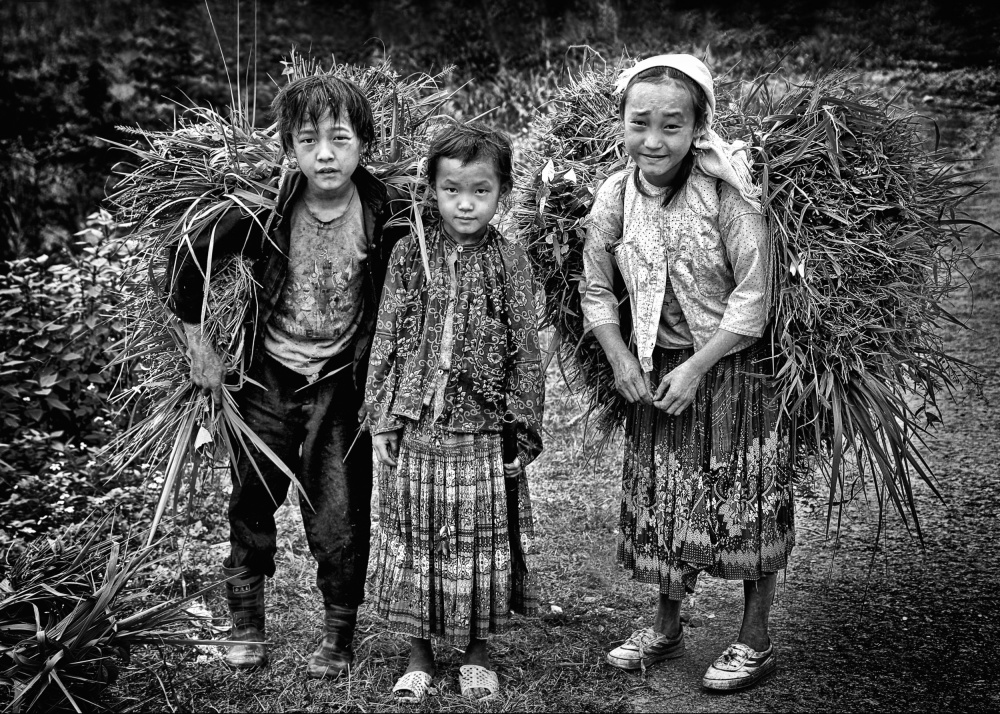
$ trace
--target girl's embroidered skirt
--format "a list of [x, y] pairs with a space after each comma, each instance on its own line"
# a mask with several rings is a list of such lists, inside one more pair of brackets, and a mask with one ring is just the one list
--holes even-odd
[[[660, 593], [676, 600], [693, 591], [700, 571], [727, 579], [755, 580], [784, 568], [794, 543], [791, 469], [776, 433], [777, 406], [764, 379], [752, 373], [763, 371], [764, 345], [760, 343], [720, 360], [705, 376], [693, 404], [675, 418], [652, 406], [635, 405], [626, 419], [624, 472], [618, 559], [636, 580], [658, 585]], [[653, 382], [690, 357], [690, 350], [655, 350]]]
[[538, 610], [532, 580], [526, 566], [525, 554], [533, 529], [529, 495], [524, 474], [517, 480], [504, 478], [500, 434], [448, 434], [422, 422], [404, 428], [396, 467], [379, 466], [379, 519], [369, 574], [369, 599], [377, 613], [388, 620], [390, 628], [403, 634], [423, 638], [437, 637], [465, 646], [472, 637], [481, 639], [504, 628], [511, 610], [530, 615]]

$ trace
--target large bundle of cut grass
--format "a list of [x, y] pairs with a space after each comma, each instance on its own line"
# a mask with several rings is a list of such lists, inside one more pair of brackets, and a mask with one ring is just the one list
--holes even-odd
[[[234, 205], [245, 209], [264, 227], [272, 218], [281, 179], [288, 169], [274, 125], [262, 129], [253, 125], [254, 107], [237, 97], [226, 114], [204, 107], [186, 107], [172, 131], [125, 129], [140, 138], [134, 144], [119, 145], [134, 156], [136, 162], [123, 170], [111, 199], [120, 222], [130, 226], [129, 242], [139, 254], [118, 313], [127, 336], [115, 347], [115, 364], [128, 376], [115, 396], [122, 410], [133, 415], [132, 425], [106, 450], [115, 468], [122, 469], [139, 459], [165, 470], [163, 490], [149, 535], [151, 540], [170, 499], [196, 490], [184, 487], [185, 479], [196, 480], [199, 461], [218, 462], [234, 456], [238, 445], [253, 444], [281, 467], [298, 487], [294, 475], [242, 421], [231, 393], [244, 383], [244, 330], [255, 285], [251, 266], [243, 259], [230, 259], [205, 276], [207, 287], [202, 320], [233, 376], [219, 408], [190, 383], [186, 339], [178, 320], [166, 309], [162, 292], [168, 258], [173, 252], [189, 250], [188, 235], [210, 228]], [[426, 145], [429, 120], [448, 97], [437, 85], [446, 74], [399, 76], [387, 61], [378, 67], [336, 65], [329, 69], [294, 52], [283, 73], [291, 79], [326, 72], [352, 80], [364, 90], [372, 106], [378, 137], [363, 160], [378, 177], [409, 192], [416, 206], [422, 201], [422, 184], [417, 167]], [[416, 220], [419, 229], [419, 212], [395, 220]]]
[[94, 711], [106, 709], [100, 702], [101, 692], [116, 679], [120, 664], [126, 662], [131, 648], [141, 644], [170, 645], [218, 644], [190, 638], [194, 617], [187, 611], [185, 603], [204, 594], [203, 590], [185, 597], [154, 604], [159, 598], [152, 587], [140, 583], [146, 570], [155, 563], [156, 547], [142, 546], [140, 534], [120, 533], [113, 513], [97, 520], [74, 525], [59, 536], [34, 540], [10, 565], [8, 576], [0, 584], [0, 685], [14, 692], [3, 711]]
[[[942, 304], [956, 285], [956, 265], [970, 254], [964, 242], [969, 223], [959, 215], [962, 203], [976, 189], [965, 176], [946, 167], [941, 155], [926, 150], [920, 122], [845, 72], [835, 72], [794, 85], [775, 71], [754, 82], [726, 87], [718, 96], [718, 125], [723, 136], [750, 144], [775, 247], [775, 314], [772, 334], [778, 369], [776, 380], [783, 407], [782, 427], [794, 456], [819, 455], [829, 477], [829, 508], [869, 486], [881, 506], [891, 502], [906, 523], [917, 525], [911, 476], [935, 484], [920, 451], [927, 425], [939, 420], [936, 398], [970, 370], [944, 351], [936, 330], [942, 322], [955, 321]], [[583, 333], [578, 286], [582, 271], [583, 222], [600, 181], [626, 165], [616, 102], [610, 96], [619, 68], [605, 67], [573, 77], [533, 126], [537, 150], [527, 152], [519, 174], [514, 219], [546, 293], [544, 325], [554, 327], [559, 341], [555, 347], [568, 379], [586, 391], [598, 426], [606, 435], [623, 421], [626, 404], [613, 387], [613, 373], [594, 337]], [[847, 487], [843, 462], [848, 451], [855, 461], [860, 480]], [[625, 322], [630, 311], [623, 291], [622, 315]]]

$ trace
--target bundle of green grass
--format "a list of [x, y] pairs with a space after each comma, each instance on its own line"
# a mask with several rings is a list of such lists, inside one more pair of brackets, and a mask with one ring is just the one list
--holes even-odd
[[116, 680], [121, 664], [127, 663], [131, 648], [142, 645], [181, 646], [210, 643], [190, 636], [199, 618], [188, 611], [190, 601], [205, 594], [204, 590], [163, 602], [149, 580], [149, 571], [156, 563], [157, 547], [142, 545], [142, 533], [122, 532], [119, 518], [114, 514], [76, 524], [55, 537], [35, 539], [23, 552], [8, 561], [7, 577], [0, 581], [0, 693], [7, 687], [11, 695], [3, 711], [110, 711], [101, 699], [103, 691]]
[[[263, 227], [272, 220], [281, 180], [289, 169], [275, 126], [254, 127], [254, 99], [236, 95], [226, 114], [206, 107], [186, 107], [170, 132], [121, 128], [137, 137], [135, 143], [118, 145], [133, 155], [133, 163], [121, 169], [112, 199], [119, 223], [129, 228], [127, 240], [134, 257], [118, 312], [127, 336], [113, 348], [123, 377], [114, 397], [121, 411], [130, 415], [130, 426], [107, 449], [108, 458], [118, 471], [140, 460], [163, 472], [163, 489], [148, 538], [153, 539], [156, 527], [171, 499], [176, 506], [184, 493], [190, 499], [198, 490], [198, 479], [221, 469], [200, 468], [233, 458], [239, 445], [253, 444], [280, 466], [298, 487], [293, 474], [243, 422], [228, 388], [219, 407], [190, 382], [186, 340], [180, 322], [167, 310], [162, 292], [169, 255], [188, 249], [189, 236], [210, 228], [234, 204], [253, 214]], [[290, 80], [325, 72], [354, 81], [364, 91], [372, 107], [378, 137], [362, 160], [377, 177], [411, 195], [416, 210], [425, 199], [424, 185], [417, 166], [428, 141], [428, 123], [447, 98], [439, 85], [450, 69], [433, 76], [422, 74], [399, 76], [388, 60], [377, 67], [336, 65], [326, 70], [317, 62], [293, 53], [284, 73]], [[244, 325], [256, 286], [249, 262], [235, 257], [208, 273], [202, 322], [238, 386], [243, 382]], [[419, 209], [395, 219], [420, 222]]]
[[[861, 86], [853, 75], [838, 71], [795, 85], [773, 72], [754, 82], [732, 84], [718, 93], [717, 130], [727, 139], [749, 143], [773, 240], [775, 261], [773, 343], [777, 361], [776, 385], [782, 404], [782, 429], [797, 463], [816, 455], [829, 478], [829, 510], [862, 489], [883, 505], [891, 502], [907, 524], [917, 524], [911, 477], [935, 484], [920, 451], [928, 424], [939, 420], [937, 396], [969, 374], [966, 366], [943, 351], [937, 327], [954, 319], [943, 306], [944, 298], [959, 285], [957, 264], [969, 255], [960, 204], [976, 189], [963, 175], [947, 168], [939, 154], [925, 150], [924, 122]], [[543, 327], [555, 328], [554, 349], [567, 379], [587, 395], [594, 424], [606, 436], [622, 423], [627, 405], [614, 388], [613, 372], [594, 336], [584, 333], [578, 286], [582, 277], [583, 222], [600, 181], [627, 165], [613, 87], [620, 68], [604, 67], [572, 77], [532, 126], [535, 148], [524, 152], [513, 219], [545, 292]], [[854, 463], [848, 486], [844, 458]], [[629, 309], [625, 301], [620, 309], [627, 322]]]

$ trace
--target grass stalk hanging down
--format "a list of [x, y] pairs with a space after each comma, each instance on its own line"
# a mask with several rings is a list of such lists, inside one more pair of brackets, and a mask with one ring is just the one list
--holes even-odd
[[[137, 256], [124, 280], [124, 296], [117, 316], [125, 326], [125, 337], [114, 348], [114, 365], [122, 374], [114, 399], [132, 424], [107, 447], [106, 454], [118, 472], [136, 461], [146, 461], [165, 474], [160, 498], [148, 536], [151, 543], [167, 506], [193, 497], [200, 463], [220, 465], [240, 451], [261, 453], [282, 469], [301, 492], [302, 488], [288, 467], [249, 429], [241, 417], [232, 394], [248, 380], [244, 372], [247, 330], [255, 291], [254, 266], [242, 258], [232, 258], [207, 271], [203, 324], [230, 372], [220, 408], [190, 383], [186, 341], [180, 322], [165, 308], [163, 290], [170, 253], [191, 250], [190, 235], [212, 230], [219, 218], [234, 205], [243, 208], [264, 228], [273, 220], [279, 185], [289, 170], [274, 126], [255, 128], [251, 108], [238, 102], [224, 113], [207, 107], [185, 107], [170, 132], [125, 128], [137, 141], [118, 145], [132, 154], [133, 164], [122, 167], [112, 198], [119, 222], [132, 228], [127, 240]], [[450, 95], [438, 87], [446, 74], [399, 76], [388, 61], [377, 67], [334, 66], [328, 70], [315, 61], [293, 52], [283, 74], [291, 79], [326, 71], [353, 81], [363, 89], [372, 106], [378, 137], [362, 161], [381, 179], [402, 189], [413, 200], [409, 213], [392, 219], [421, 229], [420, 212], [426, 192], [418, 169], [428, 141], [428, 123]]]
[[[835, 72], [794, 85], [777, 70], [753, 82], [725, 87], [718, 98], [718, 126], [724, 137], [749, 143], [774, 246], [774, 317], [771, 332], [778, 371], [776, 385], [782, 404], [781, 432], [789, 440], [793, 457], [817, 454], [829, 480], [828, 519], [859, 487], [846, 483], [844, 463], [849, 454], [858, 470], [861, 488], [919, 532], [913, 488], [914, 477], [936, 487], [921, 453], [928, 427], [941, 419], [936, 400], [972, 373], [972, 368], [946, 353], [936, 328], [955, 319], [943, 306], [948, 295], [961, 284], [958, 264], [972, 254], [961, 204], [979, 187], [946, 165], [941, 154], [927, 150], [917, 117], [866, 89], [849, 72]], [[582, 275], [583, 222], [600, 181], [626, 165], [616, 102], [610, 97], [618, 67], [589, 70], [571, 79], [532, 128], [536, 149], [527, 151], [518, 176], [514, 220], [545, 290], [544, 326], [554, 326], [558, 342], [555, 349], [568, 380], [586, 392], [597, 427], [607, 435], [623, 422], [626, 404], [613, 387], [613, 373], [594, 337], [583, 334], [578, 286]], [[630, 311], [624, 292], [621, 313], [626, 324]]]

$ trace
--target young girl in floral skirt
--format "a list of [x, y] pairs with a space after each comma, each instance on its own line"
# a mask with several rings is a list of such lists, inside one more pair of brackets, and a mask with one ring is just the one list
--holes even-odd
[[369, 581], [369, 600], [391, 628], [410, 637], [410, 665], [393, 690], [399, 701], [418, 703], [428, 694], [435, 674], [432, 636], [466, 648], [459, 681], [463, 695], [478, 701], [495, 697], [500, 687], [488, 655], [487, 636], [501, 628], [512, 610], [528, 614], [536, 609], [524, 549], [533, 528], [524, 468], [539, 454], [543, 390], [532, 279], [525, 250], [489, 225], [499, 203], [512, 187], [512, 149], [504, 135], [473, 123], [442, 128], [429, 149], [427, 173], [442, 217], [426, 233], [426, 262], [416, 235], [398, 242], [391, 255], [371, 355], [366, 394], [376, 457], [379, 462], [379, 520]]
[[[712, 75], [703, 62], [689, 55], [673, 54], [647, 58], [621, 74], [617, 87], [629, 167], [609, 177], [598, 191], [590, 215], [584, 254], [583, 313], [586, 328], [594, 333], [613, 368], [616, 388], [631, 405], [625, 424], [625, 454], [618, 559], [636, 580], [657, 586], [659, 597], [653, 626], [635, 631], [606, 657], [611, 665], [632, 671], [684, 655], [680, 608], [685, 595], [694, 591], [699, 573], [744, 582], [744, 618], [736, 640], [709, 666], [702, 680], [706, 690], [730, 691], [748, 688], [775, 671], [777, 658], [767, 629], [778, 571], [785, 569], [794, 541], [791, 469], [777, 432], [778, 404], [767, 379], [769, 347], [765, 332], [771, 313], [772, 247], [756, 184], [741, 146], [725, 142], [712, 128], [716, 105]], [[623, 330], [615, 281], [620, 275], [630, 296], [631, 328]]]

